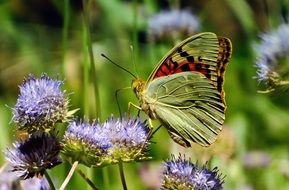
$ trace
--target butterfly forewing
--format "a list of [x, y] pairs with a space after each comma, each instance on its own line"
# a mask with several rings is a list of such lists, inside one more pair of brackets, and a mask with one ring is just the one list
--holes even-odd
[[215, 141], [217, 135], [220, 131], [225, 118], [224, 113], [225, 106], [222, 102], [220, 93], [211, 81], [202, 74], [197, 72], [185, 72], [166, 76], [155, 79], [149, 83], [145, 92], [146, 101], [149, 104], [157, 118], [168, 130], [170, 134], [177, 143], [188, 146], [192, 141], [204, 146], [208, 146]]
[[[148, 82], [159, 77], [187, 71], [195, 71], [204, 74], [207, 78], [211, 80], [223, 97], [223, 77], [226, 66], [228, 64], [232, 49], [230, 41], [226, 38], [215, 36], [217, 35], [213, 33], [206, 32], [198, 34], [187, 39], [172, 49], [160, 62], [149, 78]], [[223, 103], [225, 98], [222, 98]]]

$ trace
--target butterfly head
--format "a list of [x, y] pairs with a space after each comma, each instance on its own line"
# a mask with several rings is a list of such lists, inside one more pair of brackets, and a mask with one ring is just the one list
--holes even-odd
[[131, 86], [134, 92], [137, 96], [138, 97], [140, 97], [143, 91], [144, 91], [145, 85], [145, 81], [142, 79], [138, 77], [134, 78], [133, 78]]

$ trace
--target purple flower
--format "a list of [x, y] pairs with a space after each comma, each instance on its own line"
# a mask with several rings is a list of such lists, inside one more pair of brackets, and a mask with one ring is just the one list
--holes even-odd
[[25, 180], [19, 180], [19, 176], [17, 176], [15, 172], [11, 172], [11, 168], [12, 169], [8, 164], [7, 166], [3, 166], [1, 167], [0, 178], [0, 190], [51, 190], [51, 189], [45, 177], [45, 176], [41, 178], [35, 178], [37, 177], [27, 179]]
[[197, 30], [198, 32], [199, 24], [199, 19], [190, 12], [191, 11], [185, 10], [172, 10], [168, 11], [163, 11], [155, 15], [149, 19], [148, 27], [150, 39], [154, 41], [158, 41], [164, 39], [175, 39], [175, 40], [182, 37], [183, 36], [188, 36], [194, 34]]
[[63, 153], [74, 161], [78, 161], [88, 166], [103, 166], [109, 164], [114, 164], [120, 161], [127, 162], [138, 160], [148, 159], [146, 153], [148, 149], [149, 141], [148, 137], [149, 129], [146, 124], [137, 119], [121, 118], [116, 119], [111, 117], [104, 123], [98, 123], [95, 121], [91, 124], [88, 122], [71, 121], [64, 136], [63, 145], [64, 149]]
[[271, 163], [271, 157], [265, 152], [254, 150], [256, 151], [250, 151], [245, 154], [242, 161], [243, 161], [243, 165], [248, 168], [264, 168], [268, 167]]
[[73, 161], [78, 161], [88, 166], [95, 165], [95, 163], [99, 163], [107, 153], [108, 150], [112, 145], [109, 138], [103, 129], [101, 125], [94, 121], [91, 125], [89, 122], [75, 121], [70, 121], [68, 128], [65, 133], [63, 141], [63, 145], [64, 149], [63, 153], [67, 156], [72, 158]]
[[65, 93], [61, 89], [63, 82], [58, 80], [54, 80], [50, 78], [44, 73], [39, 79], [35, 78], [33, 75], [29, 75], [27, 79], [23, 83], [20, 87], [20, 94], [18, 98], [15, 106], [13, 109], [13, 115], [12, 120], [17, 126], [21, 130], [26, 130], [29, 132], [33, 132], [39, 130], [45, 130], [53, 128], [56, 122], [62, 122], [66, 120], [68, 116], [68, 105], [69, 101]]
[[193, 164], [191, 161], [181, 157], [181, 155], [176, 159], [173, 155], [171, 160], [166, 161], [164, 165], [162, 188], [164, 190], [171, 189], [194, 190], [221, 190], [222, 188], [223, 180], [219, 174], [217, 168], [215, 168], [212, 170], [207, 169], [204, 165], [201, 169], [197, 164]]
[[107, 134], [110, 140], [113, 145], [109, 150], [109, 156], [112, 162], [124, 161], [125, 162], [136, 160], [146, 159], [147, 157], [145, 156], [148, 150], [149, 140], [148, 138], [149, 130], [148, 126], [138, 118], [134, 119], [124, 117], [115, 119], [114, 117], [110, 117], [103, 125], [103, 127]]
[[277, 86], [283, 86], [289, 84], [287, 81], [289, 76], [288, 73], [288, 68], [289, 48], [289, 44], [288, 40], [289, 36], [289, 24], [281, 24], [276, 30], [261, 34], [261, 42], [253, 47], [256, 49], [257, 59], [256, 63], [257, 71], [257, 77], [260, 82], [264, 82], [269, 85], [270, 88], [273, 89]]
[[12, 171], [17, 173], [20, 178], [25, 179], [30, 178], [36, 176], [42, 176], [45, 170], [45, 169], [49, 169], [61, 163], [59, 155], [61, 148], [59, 140], [55, 136], [44, 133], [34, 133], [27, 139], [23, 141], [18, 141], [14, 143], [14, 148], [8, 148], [5, 153], [6, 159], [10, 164], [12, 168]]
[[222, 180], [220, 174], [218, 174], [218, 169], [215, 167], [214, 169], [210, 170], [204, 166], [202, 168], [197, 170], [194, 174], [193, 177], [192, 182], [194, 185], [194, 189], [197, 190], [220, 190], [222, 189], [223, 179]]

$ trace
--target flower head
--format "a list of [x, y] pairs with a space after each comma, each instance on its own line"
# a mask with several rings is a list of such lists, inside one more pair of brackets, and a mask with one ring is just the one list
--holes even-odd
[[0, 178], [0, 190], [25, 190], [49, 190], [51, 189], [45, 177], [44, 175], [42, 178], [31, 178], [24, 180], [19, 180], [19, 176], [17, 176], [15, 172], [11, 172], [11, 168], [12, 169], [8, 164], [7, 166], [3, 166], [1, 167]]
[[20, 94], [18, 98], [15, 106], [13, 109], [13, 115], [12, 120], [17, 126], [21, 130], [26, 130], [30, 132], [38, 130], [45, 130], [53, 128], [56, 122], [65, 121], [68, 115], [68, 100], [66, 94], [61, 90], [61, 86], [63, 82], [58, 80], [54, 80], [50, 78], [44, 73], [39, 79], [35, 78], [33, 75], [29, 75], [27, 79], [23, 83], [20, 87]]
[[223, 180], [219, 178], [222, 177], [218, 174], [218, 170], [216, 167], [211, 170], [210, 170], [204, 166], [200, 169], [199, 169], [196, 171], [192, 180], [194, 185], [194, 189], [197, 190], [221, 190], [222, 188]]
[[289, 44], [288, 40], [289, 36], [289, 24], [281, 24], [277, 30], [261, 34], [261, 44], [255, 45], [257, 56], [256, 66], [257, 68], [257, 77], [260, 82], [263, 81], [272, 86], [278, 86], [283, 82], [279, 82], [287, 78], [288, 76], [288, 72]]
[[166, 161], [164, 167], [163, 176], [162, 189], [166, 190], [169, 189], [195, 190], [218, 190], [222, 189], [223, 180], [221, 180], [216, 167], [212, 170], [207, 169], [205, 165], [200, 169], [197, 164], [193, 164], [190, 160], [187, 160], [180, 155], [177, 159], [173, 156], [171, 160]]
[[112, 117], [104, 123], [100, 123], [94, 122], [90, 125], [88, 121], [84, 123], [75, 121], [70, 122], [69, 126], [64, 136], [63, 145], [64, 149], [63, 153], [74, 161], [78, 161], [88, 166], [103, 166], [109, 164], [114, 164], [120, 161], [126, 162], [145, 159], [147, 158], [145, 155], [148, 148], [148, 141], [147, 137], [149, 131], [146, 125], [138, 119], [119, 118], [115, 119]]
[[145, 159], [145, 155], [148, 149], [149, 141], [148, 137], [149, 129], [147, 125], [138, 118], [137, 119], [125, 118], [118, 118], [110, 117], [103, 125], [103, 127], [109, 137], [111, 142], [113, 145], [109, 150], [109, 155], [111, 162], [126, 161], [138, 160]]
[[107, 154], [108, 150], [112, 145], [112, 143], [100, 124], [93, 122], [91, 125], [89, 122], [75, 121], [70, 121], [68, 128], [65, 133], [63, 141], [63, 145], [64, 149], [63, 153], [67, 156], [72, 158], [73, 161], [78, 161], [88, 166], [94, 165], [96, 163], [100, 163], [103, 158], [103, 156]]
[[12, 168], [12, 171], [17, 173], [20, 178], [25, 179], [30, 178], [36, 176], [42, 176], [45, 170], [45, 169], [49, 169], [61, 163], [59, 155], [61, 147], [59, 140], [55, 136], [44, 133], [34, 133], [26, 140], [22, 141], [18, 141], [14, 143], [14, 148], [8, 148], [6, 153], [6, 159], [10, 164]]
[[183, 36], [186, 36], [194, 34], [198, 29], [199, 27], [199, 21], [197, 17], [192, 14], [187, 10], [172, 10], [170, 11], [163, 11], [155, 15], [149, 19], [148, 27], [151, 40], [156, 41], [158, 41], [164, 39], [178, 39]]

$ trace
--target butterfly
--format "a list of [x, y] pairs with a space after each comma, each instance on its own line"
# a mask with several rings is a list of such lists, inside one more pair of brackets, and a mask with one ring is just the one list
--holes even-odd
[[225, 70], [232, 53], [232, 45], [229, 39], [224, 37], [220, 37], [213, 33], [207, 32], [203, 32], [190, 37], [183, 41], [168, 52], [162, 59], [146, 81], [138, 77], [134, 78], [132, 82], [132, 88], [139, 100], [140, 105], [139, 108], [147, 114], [152, 119], [157, 119], [168, 131], [173, 140], [177, 143], [185, 147], [190, 147], [192, 142], [196, 143], [203, 146], [208, 146], [216, 140], [218, 134], [221, 130], [225, 119], [225, 111], [226, 107], [223, 87]]

